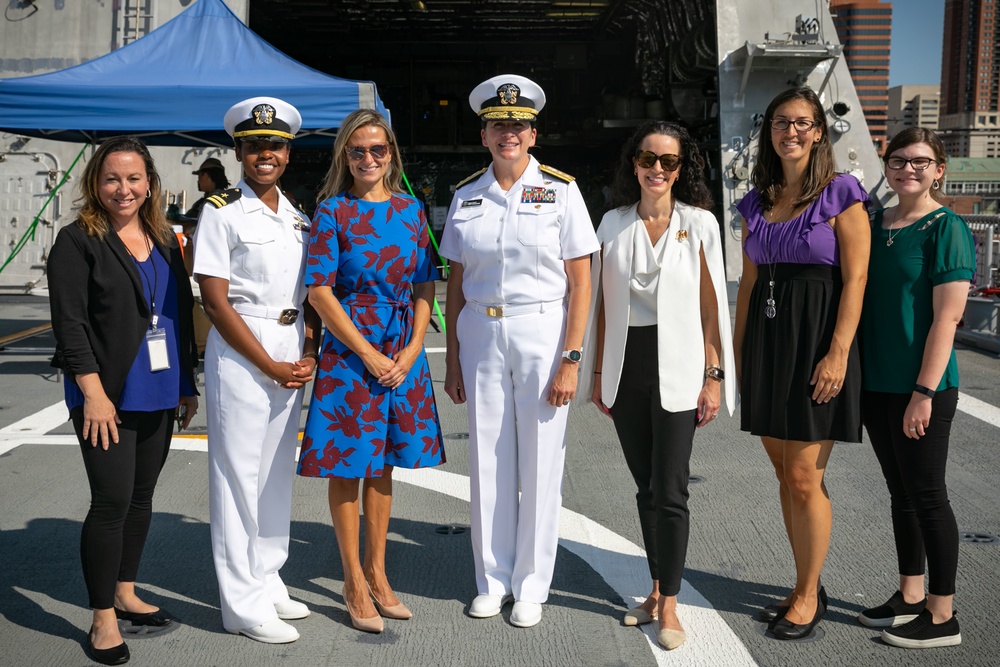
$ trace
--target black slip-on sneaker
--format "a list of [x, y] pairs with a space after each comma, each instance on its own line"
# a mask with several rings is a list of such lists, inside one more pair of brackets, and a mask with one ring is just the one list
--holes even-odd
[[961, 644], [961, 636], [956, 615], [941, 624], [934, 624], [931, 612], [925, 609], [913, 620], [905, 624], [882, 631], [881, 637], [884, 642], [897, 647], [918, 649], [954, 646]]
[[900, 626], [913, 620], [926, 608], [926, 597], [917, 603], [909, 604], [905, 602], [901, 592], [897, 590], [887, 602], [879, 606], [864, 610], [858, 617], [859, 622], [867, 627], [882, 628]]

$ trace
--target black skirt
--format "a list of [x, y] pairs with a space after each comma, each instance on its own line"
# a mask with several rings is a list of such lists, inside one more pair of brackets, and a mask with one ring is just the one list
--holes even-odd
[[769, 287], [770, 272], [767, 265], [759, 266], [748, 309], [742, 353], [741, 410], [741, 429], [755, 435], [787, 440], [810, 442], [833, 439], [848, 442], [862, 442], [861, 406], [861, 369], [856, 335], [850, 347], [845, 378], [837, 396], [824, 405], [812, 400], [813, 387], [810, 380], [817, 364], [828, 352], [836, 324], [842, 289], [840, 267], [808, 264], [775, 264], [774, 269], [776, 316], [772, 319], [765, 316]]

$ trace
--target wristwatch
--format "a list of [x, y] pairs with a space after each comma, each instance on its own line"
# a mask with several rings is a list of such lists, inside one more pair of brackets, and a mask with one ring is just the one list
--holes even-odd
[[725, 374], [721, 367], [715, 366], [710, 366], [706, 368], [704, 376], [707, 379], [712, 379], [720, 382], [725, 378]]
[[562, 354], [562, 358], [568, 360], [572, 363], [577, 363], [581, 361], [582, 357], [582, 350], [574, 350], [565, 350]]
[[914, 387], [913, 392], [919, 393], [931, 398], [935, 397], [936, 392], [928, 387], [923, 386], [917, 383]]

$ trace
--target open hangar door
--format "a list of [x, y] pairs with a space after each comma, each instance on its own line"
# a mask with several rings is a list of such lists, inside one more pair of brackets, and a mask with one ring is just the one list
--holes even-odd
[[[499, 73], [517, 73], [530, 77], [543, 87], [548, 99], [538, 123], [539, 136], [533, 152], [539, 160], [576, 176], [597, 224], [606, 207], [602, 193], [625, 139], [642, 122], [649, 118], [677, 120], [689, 128], [701, 144], [711, 168], [709, 179], [717, 182], [719, 156], [715, 3], [699, 0], [410, 0], [257, 0], [250, 5], [249, 26], [270, 43], [302, 63], [337, 76], [375, 81], [391, 115], [414, 191], [425, 200], [433, 224], [444, 224], [440, 209], [449, 205], [455, 183], [489, 163], [489, 153], [481, 146], [479, 121], [468, 106], [468, 94], [477, 83]], [[290, 167], [294, 190], [308, 210], [308, 192], [316, 191], [330, 163], [330, 150], [299, 149]]]

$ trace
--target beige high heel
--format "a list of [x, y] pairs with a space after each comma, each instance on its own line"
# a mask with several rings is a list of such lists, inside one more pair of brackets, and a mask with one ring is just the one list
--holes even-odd
[[398, 620], [410, 620], [413, 616], [412, 612], [402, 603], [390, 606], [385, 605], [378, 600], [373, 591], [370, 584], [366, 581], [370, 596], [377, 610], [382, 617]]
[[384, 624], [381, 616], [377, 615], [372, 617], [364, 618], [355, 615], [351, 609], [349, 604], [345, 585], [345, 589], [343, 597], [346, 608], [351, 620], [352, 626], [360, 631], [378, 634], [384, 631]]

